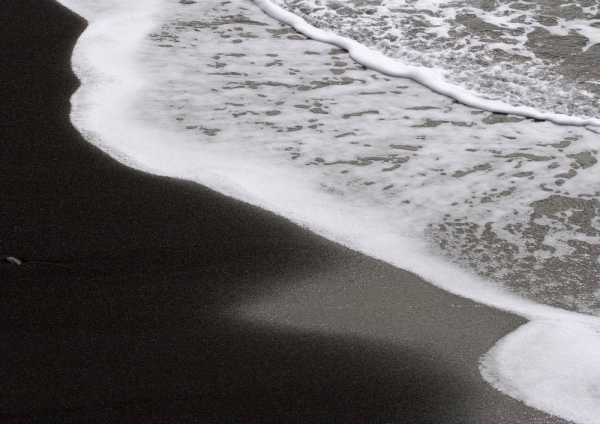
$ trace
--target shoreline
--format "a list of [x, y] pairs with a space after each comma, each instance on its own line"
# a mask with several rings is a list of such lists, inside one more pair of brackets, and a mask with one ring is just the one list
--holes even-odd
[[[3, 118], [4, 153], [1, 257], [15, 256], [24, 264], [1, 263], [4, 335], [2, 372], [5, 377], [0, 413], [3, 420], [81, 422], [108, 420], [141, 421], [326, 422], [564, 422], [528, 407], [494, 390], [479, 376], [477, 360], [499, 339], [526, 320], [444, 292], [410, 274], [325, 240], [273, 214], [231, 199], [196, 184], [147, 174], [122, 166], [86, 142], [68, 122], [69, 98], [78, 85], [69, 66], [71, 50], [85, 23], [52, 1], [24, 0], [6, 7], [1, 26], [9, 66], [1, 70], [10, 102]], [[346, 325], [367, 315], [375, 327], [402, 311], [402, 324], [389, 339], [379, 340], [358, 334], [341, 336], [322, 330], [274, 327], [250, 323], [231, 317], [229, 311], [253, 299], [288, 288], [312, 287], [327, 291], [334, 305], [361, 300], [363, 309], [341, 318]], [[390, 299], [390, 289], [397, 301], [391, 308], [380, 308], [381, 300]], [[309, 322], [320, 315], [297, 309]]]

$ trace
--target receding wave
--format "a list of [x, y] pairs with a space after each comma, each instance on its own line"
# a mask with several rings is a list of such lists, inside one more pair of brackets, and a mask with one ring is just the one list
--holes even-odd
[[544, 1], [490, 1], [466, 0], [451, 1], [427, 0], [410, 1], [402, 0], [277, 0], [273, 2], [301, 17], [316, 28], [329, 30], [376, 50], [405, 64], [443, 70], [446, 81], [476, 93], [483, 98], [502, 101], [516, 107], [530, 107], [543, 112], [568, 115], [585, 119], [600, 118], [600, 69], [597, 65], [600, 51], [600, 17], [596, 3], [560, 3]]

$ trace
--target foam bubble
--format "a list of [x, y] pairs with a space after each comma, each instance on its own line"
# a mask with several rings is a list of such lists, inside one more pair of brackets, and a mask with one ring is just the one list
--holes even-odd
[[559, 321], [545, 321], [537, 320], [524, 325], [500, 341], [482, 358], [481, 371], [484, 378], [499, 390], [520, 400], [531, 406], [580, 423], [597, 423], [600, 416], [600, 362], [597, 355], [600, 350], [600, 326], [588, 324]]

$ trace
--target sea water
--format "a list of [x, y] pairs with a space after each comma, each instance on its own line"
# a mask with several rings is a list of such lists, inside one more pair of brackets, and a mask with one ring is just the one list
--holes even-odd
[[600, 345], [599, 208], [600, 187], [597, 160], [600, 139], [597, 66], [599, 21], [596, 3], [457, 1], [202, 0], [99, 1], [59, 0], [91, 23], [76, 45], [72, 64], [83, 85], [73, 97], [72, 120], [85, 137], [120, 161], [148, 172], [192, 180], [275, 212], [333, 240], [413, 272], [449, 291], [523, 315], [533, 321], [501, 340], [481, 361], [482, 375], [498, 389], [547, 412], [581, 422], [594, 422], [600, 414], [600, 363], [595, 352]]
[[527, 106], [541, 112], [548, 112], [598, 119], [600, 108], [599, 61], [600, 53], [600, 17], [597, 0], [569, 1], [538, 0], [534, 1], [464, 0], [273, 0], [273, 2], [301, 17], [315, 27], [325, 29], [354, 40], [404, 64], [442, 71], [445, 80], [455, 86], [453, 91], [468, 90], [480, 98], [500, 100], [514, 106]]

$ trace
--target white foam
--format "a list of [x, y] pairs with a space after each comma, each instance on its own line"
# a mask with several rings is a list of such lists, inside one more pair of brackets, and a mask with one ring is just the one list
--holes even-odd
[[496, 344], [482, 359], [481, 372], [485, 379], [501, 391], [531, 406], [579, 423], [598, 423], [600, 415], [600, 362], [597, 357], [600, 350], [600, 325], [581, 324], [536, 320], [522, 326]]
[[[544, 39], [530, 43], [529, 35], [536, 29], [547, 30], [552, 34], [561, 35], [579, 33], [589, 38], [583, 52], [595, 44], [598, 37], [598, 29], [591, 26], [595, 21], [592, 14], [583, 19], [559, 19], [559, 25], [544, 25], [537, 23], [556, 13], [547, 5], [528, 5], [527, 11], [508, 3], [495, 3], [491, 11], [477, 2], [466, 1], [452, 2], [405, 2], [401, 0], [386, 0], [376, 7], [364, 2], [349, 1], [342, 3], [345, 7], [339, 8], [340, 3], [332, 0], [269, 0], [320, 29], [355, 41], [395, 61], [418, 70], [425, 68], [444, 70], [442, 78], [455, 89], [441, 91], [437, 82], [428, 81], [429, 77], [420, 82], [439, 92], [456, 98], [462, 102], [473, 102], [473, 96], [521, 108], [520, 114], [526, 113], [526, 107], [552, 114], [573, 116], [582, 119], [598, 119], [599, 97], [579, 82], [576, 76], [567, 76], [561, 69], [561, 60], [553, 60], [542, 52], [551, 50], [553, 41]], [[574, 65], [572, 73], [585, 72], [584, 62]], [[536, 57], [535, 47], [541, 41], [543, 46], [540, 58]], [[501, 71], [490, 73], [490, 65]], [[493, 103], [488, 103], [485, 107], [491, 110]], [[466, 103], [482, 107], [480, 103]], [[588, 66], [593, 66], [593, 62], [588, 61]], [[567, 53], [558, 51], [558, 55]]]
[[108, 0], [104, 2], [89, 0], [60, 0], [61, 3], [88, 20], [88, 26], [79, 39], [74, 49], [72, 60], [73, 68], [82, 85], [71, 98], [72, 109], [70, 118], [87, 140], [97, 145], [121, 162], [134, 167], [147, 170], [131, 152], [125, 153], [127, 144], [139, 136], [126, 120], [130, 115], [127, 107], [138, 92], [144, 89], [144, 82], [139, 77], [139, 66], [134, 59], [136, 51], [147, 34], [161, 22], [156, 19], [164, 0], [145, 1], [143, 8], [135, 1]]
[[[524, 140], [540, 132], [549, 136], [558, 129], [550, 123], [534, 124], [523, 122], [493, 130], [479, 125], [451, 127], [457, 143], [445, 141], [439, 128], [414, 129], [411, 125], [400, 126], [404, 114], [411, 114], [412, 124], [446, 115], [447, 122], [464, 118], [470, 111], [411, 83], [405, 90], [410, 94], [402, 99], [412, 106], [435, 103], [441, 111], [408, 110], [409, 104], [379, 104], [380, 115], [363, 115], [362, 128], [385, 133], [373, 138], [374, 132], [356, 135], [365, 143], [368, 139], [382, 149], [397, 141], [399, 129], [414, 137], [425, 134], [432, 144], [424, 145], [417, 157], [402, 165], [411, 178], [406, 178], [406, 198], [396, 199], [391, 211], [382, 190], [368, 191], [368, 187], [387, 184], [394, 176], [388, 173], [369, 174], [365, 166], [342, 175], [328, 168], [290, 162], [286, 148], [293, 145], [310, 158], [329, 155], [334, 159], [352, 159], [363, 154], [362, 145], [337, 144], [335, 134], [355, 128], [354, 121], [328, 120], [330, 126], [301, 137], [303, 144], [295, 144], [294, 132], [258, 132], [255, 121], [268, 119], [263, 115], [274, 107], [269, 95], [278, 96], [278, 88], [264, 87], [264, 98], [222, 89], [227, 83], [223, 78], [216, 94], [206, 83], [207, 73], [198, 69], [178, 68], [180, 61], [219, 56], [225, 45], [218, 45], [218, 37], [205, 42], [201, 51], [173, 52], [164, 65], [152, 65], [152, 58], [140, 58], [139, 51], [148, 51], [147, 33], [161, 31], [162, 18], [174, 16], [181, 5], [174, 1], [160, 0], [141, 3], [136, 0], [104, 3], [81, 0], [59, 0], [89, 20], [89, 27], [79, 40], [73, 55], [73, 67], [83, 84], [73, 98], [72, 121], [87, 139], [124, 163], [149, 172], [196, 181], [231, 196], [267, 208], [334, 241], [413, 272], [449, 291], [535, 320], [518, 331], [505, 337], [484, 359], [481, 369], [493, 386], [540, 409], [585, 423], [585, 413], [592, 417], [600, 400], [597, 395], [597, 365], [592, 354], [600, 342], [596, 328], [600, 323], [597, 318], [536, 304], [477, 278], [458, 267], [432, 255], [429, 244], [418, 236], [427, 218], [442, 212], [436, 208], [449, 190], [465, 198], [474, 190], [492, 189], [492, 181], [509, 184], [498, 177], [465, 176], [456, 187], [452, 177], [429, 172], [436, 161], [453, 173], [465, 164], [465, 148], [474, 147], [471, 133], [488, 134], [485, 143], [511, 143], [516, 150], [520, 145], [510, 137], [524, 133]], [[453, 92], [435, 71], [400, 66], [351, 41], [315, 29], [264, 0], [256, 1], [270, 12], [296, 25], [300, 31], [348, 49], [356, 60], [393, 75], [408, 76]], [[214, 110], [236, 102], [244, 103], [251, 118], [237, 121]], [[194, 118], [208, 128], [218, 126], [222, 131], [215, 137], [185, 130], [185, 120]], [[356, 112], [356, 103], [335, 104], [335, 98], [343, 92], [334, 90], [330, 106], [332, 116]], [[589, 403], [563, 403], [564, 390], [576, 387], [589, 396]], [[248, 51], [273, 52], [275, 40], [250, 39]], [[305, 47], [295, 47], [284, 39], [280, 54], [300, 60]], [[300, 108], [296, 117], [278, 120], [277, 115], [267, 118], [284, 128], [303, 124]], [[220, 17], [220, 1], [206, 0], [193, 6]], [[386, 119], [398, 118], [391, 127], [378, 128], [379, 118], [387, 113]], [[186, 108], [180, 124], [174, 120], [181, 111], [167, 109], [173, 103]], [[526, 357], [530, 359], [517, 373], [510, 373], [510, 368]], [[572, 346], [568, 363], [560, 360], [565, 345]], [[297, 91], [294, 98], [300, 103], [313, 99]], [[494, 157], [481, 151], [472, 164]], [[300, 76], [287, 75], [284, 83], [297, 84]], [[365, 186], [366, 178], [378, 178], [377, 184]], [[247, 12], [255, 20], [263, 19], [257, 11]], [[555, 387], [551, 389], [529, 390], [536, 385]], [[512, 170], [512, 165], [499, 161], [497, 166]], [[538, 172], [537, 162], [523, 164]], [[495, 218], [500, 210], [491, 208], [489, 217]], [[530, 342], [534, 339], [545, 348], [541, 351]], [[586, 129], [576, 128], [577, 137], [585, 135]], [[590, 136], [581, 143], [594, 144]], [[481, 105], [496, 105], [481, 99]], [[594, 185], [592, 177], [584, 183]], [[469, 92], [467, 98], [479, 99]], [[272, 67], [261, 70], [265, 75]], [[356, 183], [346, 178], [350, 174]]]

